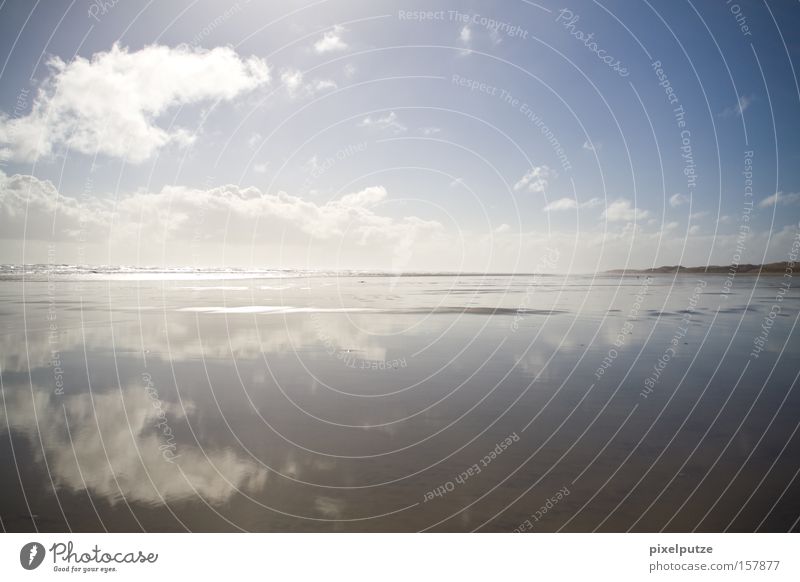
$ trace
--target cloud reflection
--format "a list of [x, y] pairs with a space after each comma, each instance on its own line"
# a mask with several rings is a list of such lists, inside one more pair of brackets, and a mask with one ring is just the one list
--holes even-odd
[[[43, 448], [55, 486], [75, 492], [87, 489], [94, 495], [102, 497], [112, 505], [123, 500], [151, 505], [192, 499], [199, 495], [212, 504], [222, 504], [239, 490], [250, 492], [264, 489], [268, 472], [251, 461], [243, 460], [231, 449], [204, 450], [195, 444], [188, 444], [188, 429], [184, 430], [186, 415], [175, 402], [159, 404], [178, 438], [174, 461], [170, 462], [162, 454], [165, 440], [157, 427], [160, 420], [158, 409], [143, 387], [131, 385], [121, 391], [58, 397], [38, 388], [31, 394], [23, 390], [6, 391], [6, 413], [0, 417], [0, 427], [27, 436], [37, 463], [43, 461]], [[192, 414], [192, 407], [187, 405], [185, 413]], [[38, 446], [40, 435], [43, 447]]]

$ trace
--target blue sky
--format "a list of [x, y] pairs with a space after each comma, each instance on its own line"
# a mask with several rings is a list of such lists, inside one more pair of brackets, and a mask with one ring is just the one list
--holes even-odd
[[[800, 9], [795, 3], [690, 2], [304, 2], [77, 2], [58, 8], [18, 1], [0, 7], [0, 153], [1, 262], [40, 262], [390, 269], [394, 270], [587, 271], [617, 267], [787, 260], [800, 218], [800, 95], [793, 65], [798, 60]], [[557, 249], [559, 261], [543, 263]]]

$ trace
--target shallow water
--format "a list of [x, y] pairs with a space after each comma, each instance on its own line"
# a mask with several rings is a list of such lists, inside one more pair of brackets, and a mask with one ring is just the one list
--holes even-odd
[[0, 282], [2, 411], [0, 517], [6, 531], [80, 531], [414, 531], [418, 530], [649, 531], [796, 530], [800, 506], [797, 374], [800, 368], [796, 327], [800, 292], [781, 291], [782, 277], [736, 276], [732, 292], [725, 293], [725, 276], [377, 276], [373, 274], [213, 273], [88, 273], [66, 267], [58, 271], [3, 272]]

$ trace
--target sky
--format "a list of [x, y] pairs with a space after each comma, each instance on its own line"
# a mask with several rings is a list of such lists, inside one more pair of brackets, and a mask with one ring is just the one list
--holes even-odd
[[800, 5], [794, 2], [577, 1], [568, 3], [509, 1], [356, 2], [351, 0], [262, 2], [92, 0], [54, 3], [7, 0], [0, 4], [0, 263], [497, 272], [591, 272], [612, 268], [771, 262], [789, 260], [800, 221], [800, 93], [794, 64], [800, 61]]

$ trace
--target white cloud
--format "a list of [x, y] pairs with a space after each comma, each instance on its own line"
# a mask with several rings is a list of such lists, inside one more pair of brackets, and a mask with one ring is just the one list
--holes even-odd
[[680, 206], [689, 202], [689, 198], [681, 193], [676, 193], [669, 198], [669, 203], [671, 207], [675, 208]]
[[719, 115], [721, 117], [725, 117], [742, 116], [745, 110], [752, 104], [753, 100], [751, 97], [743, 96], [739, 96], [736, 106], [730, 106], [725, 108]]
[[254, 164], [253, 169], [256, 173], [266, 173], [267, 170], [269, 165], [269, 162], [265, 162], [263, 163], [258, 163]]
[[576, 209], [581, 208], [589, 208], [597, 206], [602, 203], [600, 199], [594, 198], [582, 203], [578, 203], [574, 198], [561, 198], [547, 204], [544, 208], [544, 211], [550, 212], [551, 211], [559, 211]]
[[611, 222], [622, 222], [620, 221], [631, 222], [646, 218], [650, 215], [648, 211], [633, 207], [630, 201], [626, 199], [618, 199], [610, 204], [603, 213], [602, 217]]
[[493, 45], [500, 45], [503, 41], [503, 39], [497, 28], [489, 28], [489, 37]]
[[0, 238], [7, 239], [47, 240], [52, 239], [59, 240], [83, 235], [88, 238], [106, 231], [112, 220], [111, 206], [93, 198], [82, 206], [75, 198], [61, 196], [52, 183], [27, 175], [16, 175], [8, 176], [0, 170]]
[[705, 211], [701, 211], [699, 212], [693, 213], [689, 215], [689, 220], [691, 221], [695, 221], [705, 217], [709, 215], [709, 212]]
[[247, 146], [254, 150], [263, 139], [262, 135], [257, 132], [253, 132], [247, 140]]
[[564, 210], [577, 209], [578, 205], [575, 199], [569, 198], [562, 198], [552, 202], [548, 204], [544, 207], [544, 211], [559, 211]]
[[19, 161], [31, 161], [50, 154], [60, 145], [91, 155], [97, 153], [126, 159], [133, 163], [142, 162], [170, 143], [185, 146], [193, 142], [192, 134], [183, 128], [163, 128], [157, 125], [157, 119], [170, 108], [207, 101], [228, 101], [269, 82], [269, 69], [265, 61], [256, 57], [241, 59], [231, 47], [219, 47], [209, 50], [181, 45], [174, 48], [154, 44], [134, 52], [115, 44], [110, 51], [97, 53], [89, 60], [79, 57], [67, 63], [56, 57], [48, 62], [51, 74], [39, 91], [27, 116], [12, 119], [0, 117], [0, 156]]
[[472, 33], [470, 27], [465, 25], [460, 31], [459, 36], [459, 40], [465, 44], [469, 44], [472, 38]]
[[358, 123], [359, 127], [375, 128], [381, 130], [390, 129], [396, 134], [402, 133], [406, 131], [407, 127], [398, 121], [398, 117], [394, 111], [393, 111], [385, 115], [377, 117], [367, 116]]
[[315, 93], [328, 89], [336, 89], [338, 86], [336, 82], [330, 79], [318, 79], [313, 82], [312, 86]]
[[[662, 227], [634, 228], [635, 211], [627, 201], [618, 201], [607, 209], [609, 216], [626, 222], [587, 221], [579, 231], [538, 229], [528, 232], [502, 228], [475, 237], [445, 230], [440, 222], [413, 216], [392, 214], [398, 208], [387, 190], [376, 185], [329, 200], [308, 200], [282, 192], [275, 193], [231, 185], [208, 189], [169, 185], [154, 192], [123, 194], [117, 204], [92, 197], [77, 199], [59, 194], [51, 183], [28, 176], [6, 176], [0, 172], [0, 254], [3, 262], [17, 262], [19, 243], [24, 239], [29, 262], [48, 262], [46, 241], [54, 241], [59, 263], [248, 266], [343, 268], [410, 268], [416, 270], [452, 269], [505, 271], [522, 270], [548, 246], [562, 250], [564, 264], [585, 272], [620, 267], [630, 252], [634, 265], [677, 263], [687, 257], [710, 256], [715, 264], [725, 264], [740, 244], [736, 227], [727, 227], [714, 234], [695, 233], [688, 244], [676, 225], [668, 223]], [[767, 250], [767, 261], [782, 261], [797, 232], [795, 224], [776, 231], [752, 231], [747, 238], [743, 262], [759, 262]], [[85, 250], [82, 257], [76, 247], [80, 242]]]
[[603, 148], [602, 147], [602, 143], [598, 142], [596, 142], [590, 143], [588, 140], [583, 143], [582, 148], [591, 151], [598, 151]]
[[544, 165], [542, 166], [534, 167], [523, 176], [514, 186], [515, 191], [526, 189], [532, 192], [542, 192], [548, 187], [548, 180], [552, 173], [548, 166]]
[[116, 204], [92, 197], [85, 197], [80, 200], [59, 194], [51, 183], [31, 176], [7, 176], [0, 171], [0, 239], [43, 240], [76, 243], [81, 240], [93, 248], [124, 255], [118, 260], [122, 264], [136, 262], [136, 251], [163, 253], [166, 247], [175, 252], [171, 259], [176, 264], [187, 261], [192, 246], [207, 245], [211, 248], [219, 248], [219, 242], [247, 249], [255, 243], [266, 252], [281, 249], [281, 245], [309, 245], [317, 243], [325, 250], [331, 249], [357, 257], [392, 256], [398, 246], [437, 235], [443, 228], [440, 223], [412, 216], [393, 217], [376, 212], [371, 208], [389, 197], [383, 186], [368, 187], [319, 204], [281, 191], [272, 195], [253, 187], [227, 185], [209, 189], [167, 186], [157, 192], [138, 192], [120, 197]]
[[428, 126], [426, 127], [422, 127], [419, 131], [425, 136], [430, 136], [435, 135], [441, 132], [441, 129], [438, 127], [432, 126]]
[[291, 98], [302, 97], [310, 97], [321, 91], [328, 89], [334, 89], [338, 86], [333, 80], [327, 79], [317, 79], [306, 83], [304, 74], [300, 70], [288, 68], [281, 71], [280, 80], [282, 84]]
[[281, 72], [280, 81], [286, 88], [290, 95], [294, 95], [301, 86], [303, 81], [303, 74], [301, 71], [294, 69], [286, 69]]
[[341, 35], [344, 30], [341, 26], [337, 25], [331, 30], [326, 32], [314, 45], [314, 50], [318, 53], [322, 54], [322, 53], [345, 50], [348, 46], [342, 39]]
[[790, 193], [776, 192], [776, 193], [760, 201], [758, 205], [761, 208], [765, 208], [778, 205], [788, 205], [797, 203], [800, 199], [800, 193]]
[[339, 201], [342, 205], [352, 207], [368, 207], [383, 201], [387, 196], [387, 192], [385, 188], [381, 186], [369, 187], [358, 192], [345, 195]]
[[508, 224], [504, 223], [502, 223], [493, 231], [497, 234], [503, 234], [509, 232], [511, 228]]

